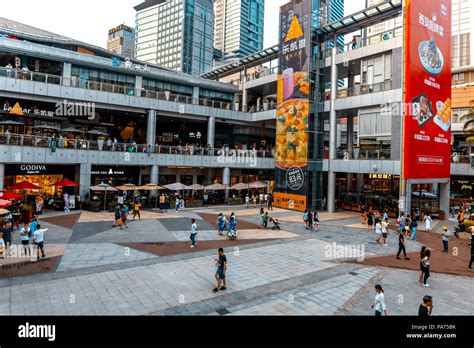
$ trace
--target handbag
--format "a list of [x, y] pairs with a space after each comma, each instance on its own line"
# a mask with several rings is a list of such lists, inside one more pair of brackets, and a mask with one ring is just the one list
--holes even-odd
[[122, 218], [119, 218], [118, 220], [118, 224], [120, 227], [123, 223]]

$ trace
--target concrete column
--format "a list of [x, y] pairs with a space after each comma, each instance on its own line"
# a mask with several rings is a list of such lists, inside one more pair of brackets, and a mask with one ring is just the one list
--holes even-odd
[[198, 86], [194, 86], [193, 91], [193, 104], [197, 105], [198, 103], [199, 105], [198, 99], [199, 101], [200, 95], [200, 88]]
[[212, 148], [216, 147], [215, 146], [215, 123], [216, 121], [214, 116], [211, 116], [210, 118], [209, 116], [208, 123], [207, 144], [211, 145]]
[[5, 169], [5, 165], [4, 163], [0, 163], [0, 190], [4, 190], [4, 185]]
[[361, 192], [363, 192], [363, 174], [356, 174], [356, 191], [360, 193]]
[[135, 85], [135, 96], [140, 97], [141, 97], [141, 93], [143, 86], [143, 77], [141, 76], [136, 76]]
[[80, 193], [81, 201], [85, 200], [85, 195], [90, 194], [91, 180], [91, 169], [92, 165], [90, 164], [80, 164], [79, 167], [79, 175]]
[[157, 111], [155, 110], [150, 110], [148, 111], [147, 132], [147, 146], [152, 146], [152, 148], [155, 144], [156, 129], [157, 119]]
[[337, 81], [338, 77], [336, 61], [336, 55], [337, 39], [335, 36], [334, 41], [334, 47], [332, 50], [331, 77], [331, 90], [330, 113], [330, 131], [329, 138], [330, 136], [328, 169], [328, 191], [327, 204], [328, 212], [331, 213], [335, 212], [335, 202], [336, 180], [336, 174], [334, 171], [334, 160], [336, 156], [337, 127], [337, 116], [335, 108], [335, 104], [337, 95]]
[[349, 159], [353, 159], [353, 153], [352, 155], [354, 144], [354, 117], [352, 116], [348, 116], [347, 119], [347, 150], [349, 154]]
[[[150, 178], [150, 183], [155, 184], [159, 184], [159, 166], [157, 165], [153, 165], [152, 167], [151, 165]], [[151, 196], [156, 196], [157, 192], [158, 191], [152, 191], [150, 192]]]
[[[231, 171], [229, 167], [225, 167], [223, 171], [223, 186], [224, 184], [227, 188], [231, 186]], [[229, 198], [229, 190], [227, 190], [226, 189], [225, 194], [226, 199]]]
[[448, 182], [443, 184], [439, 184], [440, 202], [440, 210], [444, 212], [445, 214], [446, 219], [449, 220], [450, 208], [450, 182], [448, 181]]
[[62, 80], [62, 85], [67, 86], [71, 86], [71, 79], [72, 71], [72, 67], [71, 63], [63, 63]]

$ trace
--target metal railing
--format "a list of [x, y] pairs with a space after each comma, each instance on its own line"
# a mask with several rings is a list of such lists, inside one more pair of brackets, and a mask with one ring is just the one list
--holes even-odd
[[[347, 88], [342, 89], [338, 89], [338, 93], [337, 98], [339, 99], [356, 96], [363, 95], [385, 91], [392, 90], [392, 80], [388, 80], [383, 82], [370, 85], [363, 84], [361, 85], [357, 85]], [[329, 95], [330, 97], [330, 92]]]
[[[360, 39], [355, 42], [350, 42], [346, 44], [342, 45], [336, 45], [337, 54], [341, 54], [353, 50], [355, 50], [378, 43], [383, 41], [387, 41], [393, 38], [398, 37], [403, 35], [403, 27], [401, 26], [390, 30], [364, 38]], [[323, 54], [324, 58], [328, 58], [332, 56], [331, 55], [332, 49], [325, 49]]]
[[451, 163], [462, 164], [471, 164], [472, 156], [466, 155], [452, 155], [451, 158]]
[[[220, 148], [211, 148], [196, 146], [175, 146], [161, 145], [149, 146], [145, 144], [110, 142], [103, 140], [94, 140], [62, 138], [54, 138], [56, 142], [56, 149], [68, 149], [89, 150], [115, 152], [145, 153], [154, 154], [164, 154], [190, 156], [228, 156], [239, 155], [231, 151], [247, 151], [246, 155], [261, 158], [274, 158], [274, 150], [257, 150], [251, 153], [252, 150], [232, 149], [228, 147]], [[0, 132], [0, 145], [25, 146], [48, 148], [53, 148], [53, 138], [39, 135], [28, 135]]]
[[347, 160], [391, 160], [391, 149], [372, 149], [356, 148], [351, 151], [343, 150], [338, 150], [336, 153], [336, 159]]

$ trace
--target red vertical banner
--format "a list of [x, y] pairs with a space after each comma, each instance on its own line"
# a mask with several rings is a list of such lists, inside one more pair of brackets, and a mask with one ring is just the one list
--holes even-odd
[[405, 9], [405, 92], [404, 105], [405, 109], [404, 126], [404, 147], [403, 170], [402, 175], [404, 179], [439, 179], [450, 178], [451, 130], [451, 0], [406, 0]]

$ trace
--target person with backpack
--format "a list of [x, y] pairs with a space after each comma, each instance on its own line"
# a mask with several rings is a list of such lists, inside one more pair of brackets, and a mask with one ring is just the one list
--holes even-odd
[[226, 217], [221, 213], [220, 213], [217, 220], [218, 232], [219, 237], [224, 235], [224, 231], [226, 227], [226, 222], [227, 224]]

